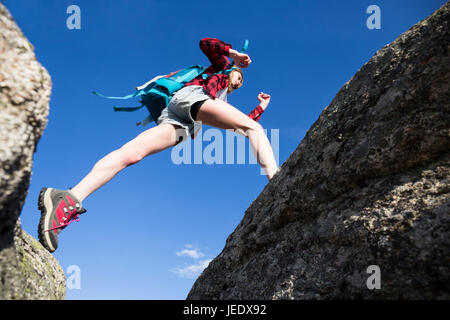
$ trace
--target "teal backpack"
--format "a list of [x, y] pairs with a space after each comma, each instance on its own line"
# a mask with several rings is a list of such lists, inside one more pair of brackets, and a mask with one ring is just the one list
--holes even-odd
[[[125, 107], [113, 106], [114, 111], [120, 111], [133, 112], [145, 106], [150, 114], [141, 122], [136, 123], [137, 126], [141, 125], [144, 126], [152, 121], [156, 122], [162, 111], [169, 103], [174, 94], [186, 84], [201, 74], [204, 79], [212, 75], [203, 74], [202, 73], [207, 69], [199, 65], [193, 65], [182, 69], [181, 69], [166, 76], [160, 76], [156, 81], [151, 81], [148, 85], [134, 93], [121, 97], [116, 97], [106, 96], [94, 91], [92, 92], [99, 96], [110, 99], [128, 99], [136, 97], [141, 97], [141, 105], [136, 107]], [[235, 69], [233, 61], [228, 69], [212, 74], [213, 75], [220, 74], [228, 74]], [[248, 47], [248, 41], [247, 39], [241, 52], [245, 53]]]

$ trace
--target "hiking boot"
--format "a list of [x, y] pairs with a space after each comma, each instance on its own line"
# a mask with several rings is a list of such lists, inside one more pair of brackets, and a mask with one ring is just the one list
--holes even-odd
[[83, 208], [81, 202], [68, 190], [62, 190], [51, 188], [42, 188], [39, 195], [38, 203], [38, 207], [41, 212], [41, 216], [38, 228], [38, 236], [41, 243], [47, 250], [51, 252], [55, 251], [58, 245], [58, 236], [61, 231], [74, 221], [79, 221], [79, 215], [86, 212], [87, 210]]

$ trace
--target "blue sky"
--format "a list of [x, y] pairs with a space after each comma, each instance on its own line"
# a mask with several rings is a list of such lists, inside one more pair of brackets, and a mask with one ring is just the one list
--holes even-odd
[[[36, 238], [39, 219], [36, 200], [42, 186], [64, 189], [75, 186], [90, 170], [97, 161], [153, 125], [144, 128], [134, 125], [146, 116], [145, 108], [131, 113], [113, 112], [113, 104], [133, 106], [138, 105], [137, 100], [109, 100], [93, 95], [93, 90], [112, 96], [126, 95], [156, 75], [163, 74], [194, 64], [210, 65], [197, 44], [202, 37], [215, 37], [240, 50], [246, 38], [250, 41], [248, 52], [253, 62], [244, 72], [244, 86], [229, 96], [229, 102], [247, 114], [258, 104], [257, 95], [261, 90], [272, 95], [271, 103], [260, 121], [271, 140], [270, 129], [279, 129], [279, 166], [283, 163], [296, 148], [307, 131], [340, 89], [376, 51], [440, 7], [445, 1], [406, 0], [390, 1], [204, 1], [40, 0], [2, 0], [34, 47], [37, 58], [51, 75], [53, 83], [49, 121], [35, 153], [30, 187], [21, 216], [23, 228]], [[245, 211], [268, 183], [257, 164], [174, 164], [171, 160], [171, 148], [124, 169], [112, 180], [82, 202], [88, 211], [60, 234], [59, 247], [54, 254], [69, 277], [73, 277], [70, 266], [79, 266], [81, 288], [67, 290], [67, 299], [185, 299], [198, 274], [207, 263], [221, 252], [227, 238], [241, 221]], [[81, 30], [69, 30], [66, 26], [67, 6], [77, 4], [81, 10]], [[370, 30], [366, 27], [367, 7], [374, 4], [381, 8], [381, 29]], [[212, 142], [203, 140], [203, 149]], [[203, 125], [203, 133], [211, 128]]]

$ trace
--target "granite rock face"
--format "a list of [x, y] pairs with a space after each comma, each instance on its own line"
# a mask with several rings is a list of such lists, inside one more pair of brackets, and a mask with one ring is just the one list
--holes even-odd
[[[433, 14], [401, 35], [392, 43], [382, 48], [345, 84], [309, 130], [297, 148], [246, 211], [242, 221], [228, 238], [223, 250], [200, 275], [188, 295], [188, 299], [450, 299], [450, 96], [449, 91], [450, 75], [449, 40], [450, 4], [446, 3]], [[367, 269], [374, 264], [380, 269], [379, 289], [369, 289], [367, 285], [373, 272]]]
[[52, 83], [49, 74], [36, 59], [33, 46], [26, 38], [14, 21], [7, 9], [0, 2], [0, 299], [63, 299], [65, 295], [65, 275], [56, 259], [33, 238], [21, 229], [19, 217], [27, 194], [31, 176], [33, 154], [47, 124], [47, 120]]

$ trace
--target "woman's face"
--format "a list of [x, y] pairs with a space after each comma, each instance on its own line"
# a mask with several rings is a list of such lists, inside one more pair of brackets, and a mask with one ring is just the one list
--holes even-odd
[[237, 89], [242, 83], [242, 77], [240, 73], [236, 71], [232, 71], [230, 75], [231, 87], [232, 85], [233, 89]]

